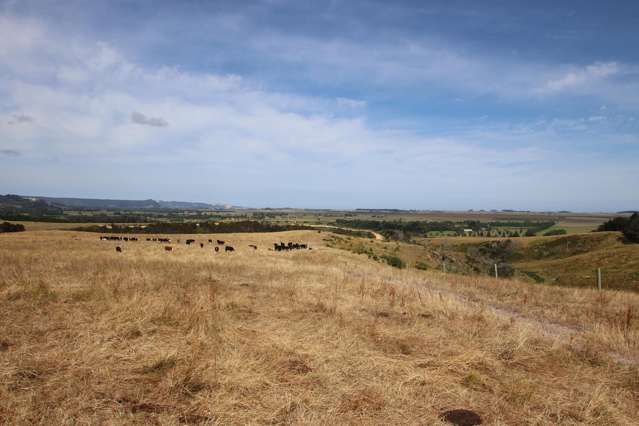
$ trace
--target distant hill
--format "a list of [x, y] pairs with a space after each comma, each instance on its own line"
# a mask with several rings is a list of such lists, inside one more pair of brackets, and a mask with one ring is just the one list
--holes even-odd
[[207, 204], [209, 203], [174, 201], [157, 201], [152, 199], [140, 200], [93, 199], [89, 198], [73, 198], [55, 197], [36, 196], [32, 197], [24, 197], [40, 200], [46, 203], [54, 205], [59, 205], [68, 208], [82, 209], [131, 210], [162, 209], [204, 209], [223, 210], [231, 207], [229, 206]]
[[61, 215], [63, 212], [63, 207], [56, 203], [10, 194], [5, 195], [0, 195], [0, 215], [7, 216], [19, 215], [40, 216], [48, 216]]

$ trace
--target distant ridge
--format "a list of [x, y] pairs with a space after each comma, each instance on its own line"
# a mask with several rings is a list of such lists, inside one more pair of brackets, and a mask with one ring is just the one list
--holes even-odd
[[34, 201], [41, 201], [51, 205], [63, 206], [67, 208], [88, 209], [119, 209], [123, 210], [146, 209], [196, 209], [219, 210], [228, 210], [234, 206], [218, 204], [211, 204], [200, 202], [166, 201], [149, 199], [141, 200], [96, 199], [90, 198], [56, 197], [38, 196], [22, 196], [23, 198], [30, 199]]

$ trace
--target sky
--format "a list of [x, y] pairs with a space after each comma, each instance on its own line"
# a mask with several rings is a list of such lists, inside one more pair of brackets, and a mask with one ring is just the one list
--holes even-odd
[[561, 1], [286, 1], [60, 1], [0, 0], [0, 193], [78, 197], [218, 202], [251, 207], [448, 209], [491, 209], [611, 211], [639, 209], [639, 1]]

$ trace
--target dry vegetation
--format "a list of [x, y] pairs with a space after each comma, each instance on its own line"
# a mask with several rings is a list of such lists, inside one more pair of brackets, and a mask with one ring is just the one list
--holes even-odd
[[[323, 232], [224, 235], [219, 238], [232, 242], [237, 252], [214, 254], [212, 248], [178, 246], [171, 254], [156, 242], [120, 243], [98, 241], [97, 235], [65, 231], [36, 231], [0, 236], [0, 417], [4, 424], [412, 424], [435, 425], [442, 410], [468, 408], [482, 415], [485, 424], [635, 424], [639, 405], [639, 294], [550, 287], [533, 284], [392, 268], [355, 254], [322, 246]], [[310, 242], [314, 250], [281, 253], [265, 250], [276, 240]], [[115, 253], [114, 246], [123, 245], [124, 253]], [[246, 247], [257, 243], [258, 252]]]
[[[535, 273], [545, 284], [593, 288], [597, 286], [597, 268], [602, 268], [603, 288], [628, 290], [639, 292], [639, 244], [624, 243], [621, 232], [587, 232], [589, 233], [543, 237], [509, 238], [465, 237], [414, 238], [411, 243], [395, 241], [380, 241], [336, 235], [325, 240], [330, 246], [376, 257], [379, 261], [384, 255], [400, 257], [409, 267], [417, 267], [421, 264], [428, 269], [443, 269], [443, 261], [447, 271], [468, 274], [476, 274], [471, 261], [477, 256], [468, 256], [472, 249], [489, 242], [510, 242], [509, 249], [504, 251], [505, 260], [515, 268], [517, 277], [521, 280], [535, 282], [525, 273]], [[489, 262], [480, 273], [487, 274], [493, 264]]]

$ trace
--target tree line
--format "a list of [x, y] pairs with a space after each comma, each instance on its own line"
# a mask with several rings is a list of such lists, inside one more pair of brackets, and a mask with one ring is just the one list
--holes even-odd
[[[541, 231], [555, 225], [555, 221], [505, 221], [483, 222], [472, 220], [453, 222], [455, 221], [393, 221], [362, 219], [337, 219], [334, 223], [338, 226], [372, 230], [380, 233], [390, 239], [401, 239], [413, 236], [421, 236], [426, 235], [430, 232], [453, 232], [457, 235], [462, 236], [466, 234], [465, 230], [471, 229], [474, 235], [487, 237], [495, 235], [507, 237], [532, 236]], [[500, 229], [505, 227], [516, 228], [521, 228], [521, 231], [511, 231]]]
[[194, 222], [183, 223], [167, 222], [153, 223], [145, 225], [121, 225], [117, 224], [105, 225], [98, 225], [75, 228], [75, 230], [81, 231], [107, 233], [117, 233], [156, 234], [198, 234], [221, 233], [244, 233], [267, 232], [276, 232], [296, 230], [316, 230], [313, 227], [300, 225], [277, 224], [247, 220], [245, 221], [211, 222], [194, 223]]
[[2, 222], [4, 223], [0, 223], [0, 233], [9, 232], [21, 232], [25, 231], [25, 229], [24, 225], [20, 224], [14, 224], [7, 222]]
[[636, 212], [629, 217], [616, 217], [604, 223], [597, 228], [596, 232], [615, 231], [621, 231], [627, 241], [635, 243], [639, 243], [639, 214]]

